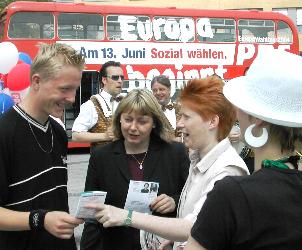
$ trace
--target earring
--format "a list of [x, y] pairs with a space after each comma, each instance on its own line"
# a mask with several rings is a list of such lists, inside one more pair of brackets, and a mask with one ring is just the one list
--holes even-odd
[[268, 139], [268, 132], [266, 128], [262, 128], [262, 135], [258, 137], [255, 137], [252, 133], [252, 129], [257, 125], [253, 124], [246, 129], [244, 136], [246, 143], [255, 148], [263, 146], [267, 141]]

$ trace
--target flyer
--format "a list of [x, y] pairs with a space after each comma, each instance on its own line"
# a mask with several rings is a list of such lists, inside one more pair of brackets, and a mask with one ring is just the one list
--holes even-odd
[[151, 203], [157, 196], [159, 185], [159, 183], [155, 182], [136, 181], [130, 180], [127, 197], [126, 200], [124, 209], [131, 210], [139, 212], [151, 214], [151, 210], [150, 210], [149, 206]]
[[107, 192], [99, 191], [91, 191], [89, 192], [82, 192], [80, 195], [76, 211], [75, 216], [75, 217], [85, 219], [94, 219], [95, 217], [95, 209], [88, 208], [84, 207], [88, 204], [95, 203], [100, 203], [104, 204], [106, 198]]

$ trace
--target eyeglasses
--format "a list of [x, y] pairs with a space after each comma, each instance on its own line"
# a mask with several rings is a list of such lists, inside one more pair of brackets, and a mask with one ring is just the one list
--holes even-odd
[[124, 78], [124, 75], [109, 75], [105, 76], [108, 77], [112, 79], [114, 81], [118, 81], [119, 79], [120, 78], [123, 82]]

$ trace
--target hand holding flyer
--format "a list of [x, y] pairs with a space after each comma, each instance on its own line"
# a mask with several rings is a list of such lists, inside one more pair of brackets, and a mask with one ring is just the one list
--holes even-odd
[[128, 210], [131, 210], [143, 213], [147, 213], [150, 214], [151, 212], [150, 207], [149, 207], [151, 203], [157, 196], [159, 185], [159, 183], [155, 182], [136, 181], [130, 180], [128, 192], [124, 208]]
[[88, 192], [84, 192], [80, 194], [80, 198], [79, 199], [77, 208], [76, 212], [75, 217], [85, 219], [94, 219], [95, 217], [95, 210], [90, 208], [87, 208], [86, 206], [87, 204], [96, 203], [100, 203], [104, 204], [106, 198], [107, 192], [97, 191], [92, 191]]

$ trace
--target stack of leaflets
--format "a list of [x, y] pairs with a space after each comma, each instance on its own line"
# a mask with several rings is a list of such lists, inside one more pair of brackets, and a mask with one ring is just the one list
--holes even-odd
[[85, 219], [94, 219], [95, 217], [95, 213], [96, 213], [95, 209], [85, 207], [89, 204], [93, 204], [98, 203], [104, 204], [106, 198], [107, 192], [99, 191], [90, 191], [88, 192], [82, 192], [79, 199], [75, 215], [75, 217]]

